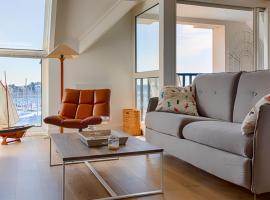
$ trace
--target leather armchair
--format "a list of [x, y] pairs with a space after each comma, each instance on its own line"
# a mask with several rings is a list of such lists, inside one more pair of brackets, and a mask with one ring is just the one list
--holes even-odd
[[110, 89], [86, 90], [65, 89], [60, 110], [58, 115], [49, 116], [44, 119], [44, 122], [48, 124], [54, 125], [65, 128], [72, 128], [81, 130], [88, 127], [90, 125], [94, 125], [101, 124], [102, 120], [101, 116], [110, 116]]

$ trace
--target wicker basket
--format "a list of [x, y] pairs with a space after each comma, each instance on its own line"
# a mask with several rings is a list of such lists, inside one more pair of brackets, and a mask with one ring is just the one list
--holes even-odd
[[123, 109], [123, 131], [130, 134], [134, 136], [138, 136], [141, 135], [140, 118], [140, 111], [135, 109]]

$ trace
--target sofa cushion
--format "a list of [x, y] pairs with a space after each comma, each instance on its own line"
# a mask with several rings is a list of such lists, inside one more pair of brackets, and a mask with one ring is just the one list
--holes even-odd
[[213, 119], [203, 117], [186, 115], [182, 114], [169, 113], [165, 112], [148, 112], [146, 116], [145, 123], [146, 127], [153, 130], [166, 134], [171, 135], [177, 137], [181, 137], [182, 139], [182, 130], [184, 126], [190, 123], [195, 121], [210, 120], [215, 120]]
[[245, 118], [242, 124], [241, 129], [243, 135], [253, 134], [255, 130], [259, 116], [259, 113], [262, 106], [266, 104], [270, 104], [270, 93], [259, 100], [255, 105], [249, 112]]
[[238, 86], [237, 93], [234, 106], [233, 119], [234, 122], [242, 123], [245, 117], [249, 112], [254, 105], [264, 96], [270, 93], [270, 70], [262, 70], [264, 71], [249, 72], [245, 72], [241, 75]]
[[218, 149], [246, 157], [252, 158], [253, 152], [253, 136], [248, 136], [242, 135], [241, 130], [241, 124], [237, 123], [226, 122], [216, 121], [202, 121], [196, 122], [191, 123], [184, 127], [183, 131], [183, 135], [185, 139], [186, 139]]
[[173, 112], [174, 113], [190, 115], [198, 116], [197, 108], [196, 106], [194, 88], [191, 86], [182, 87], [172, 86], [164, 86], [160, 97], [159, 102], [156, 108], [157, 111]]
[[228, 121], [232, 121], [232, 116], [233, 108], [235, 97], [238, 81], [241, 73], [216, 73], [212, 74], [207, 74], [201, 75], [195, 78], [194, 83], [195, 87], [196, 97], [197, 108], [200, 115], [206, 117], [218, 119]]

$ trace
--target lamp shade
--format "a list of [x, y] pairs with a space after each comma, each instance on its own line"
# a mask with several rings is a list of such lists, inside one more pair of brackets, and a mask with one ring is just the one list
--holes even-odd
[[48, 56], [45, 57], [48, 58], [59, 58], [63, 56], [65, 57], [63, 58], [75, 58], [79, 56], [79, 53], [74, 50], [68, 46], [64, 44], [62, 44], [58, 45]]

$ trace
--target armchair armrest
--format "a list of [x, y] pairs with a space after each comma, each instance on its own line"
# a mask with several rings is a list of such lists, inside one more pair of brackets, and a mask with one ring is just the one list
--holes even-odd
[[267, 192], [270, 192], [270, 105], [268, 104], [264, 104], [266, 105], [261, 106], [255, 132], [254, 139], [254, 146], [252, 168], [252, 190], [255, 194], [259, 194]]
[[149, 99], [148, 107], [147, 108], [147, 112], [151, 112], [155, 111], [156, 107], [157, 107], [159, 98], [157, 97], [153, 97]]

